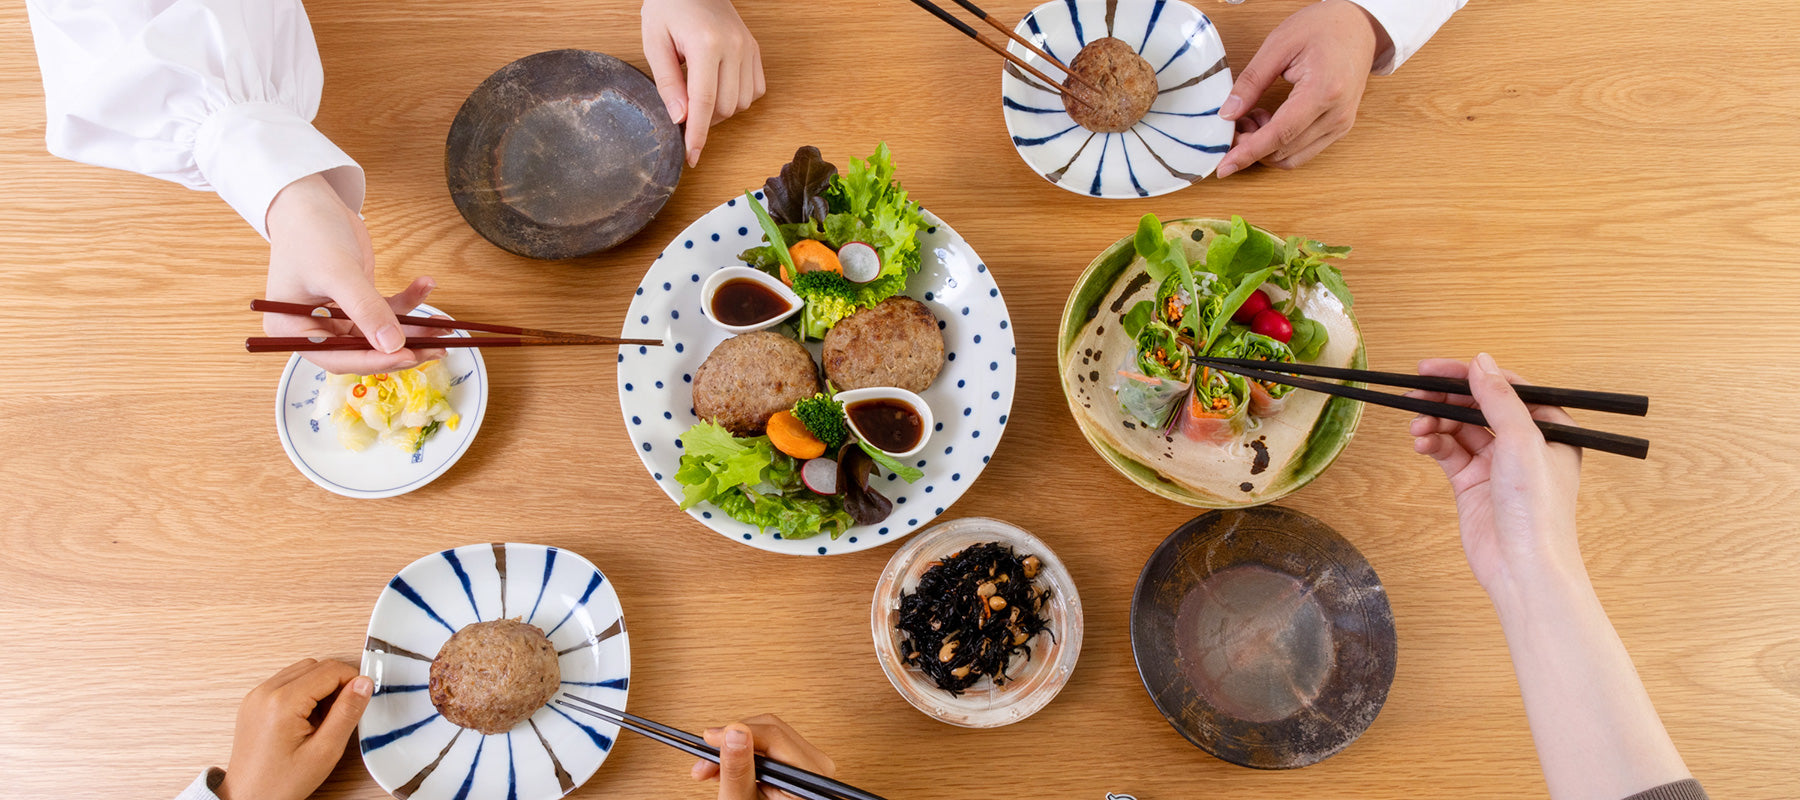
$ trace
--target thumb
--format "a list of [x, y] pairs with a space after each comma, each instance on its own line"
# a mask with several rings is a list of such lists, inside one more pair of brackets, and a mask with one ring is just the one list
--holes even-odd
[[1544, 440], [1529, 411], [1490, 355], [1481, 352], [1472, 360], [1469, 378], [1472, 395], [1498, 441], [1515, 446], [1535, 440], [1540, 443]]
[[405, 336], [400, 327], [395, 314], [386, 300], [360, 271], [352, 271], [324, 288], [328, 296], [343, 309], [355, 325], [379, 352], [392, 354], [405, 346]]
[[1239, 74], [1226, 100], [1220, 108], [1219, 117], [1226, 120], [1236, 120], [1256, 105], [1262, 95], [1287, 68], [1297, 49], [1281, 31], [1273, 32]]
[[723, 745], [720, 749], [720, 781], [719, 800], [755, 800], [758, 795], [756, 782], [753, 741], [750, 729], [742, 723], [735, 723], [725, 728]]
[[358, 676], [350, 681], [338, 695], [311, 739], [335, 750], [340, 750], [353, 732], [369, 703], [373, 688], [372, 680], [365, 676]]
[[646, 27], [643, 44], [646, 58], [650, 65], [656, 86], [672, 122], [681, 123], [685, 117], [686, 107], [686, 82], [674, 43], [666, 31], [660, 29], [653, 31]]

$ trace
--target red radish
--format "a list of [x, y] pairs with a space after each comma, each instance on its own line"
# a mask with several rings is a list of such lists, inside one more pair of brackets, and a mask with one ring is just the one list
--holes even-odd
[[880, 275], [880, 262], [879, 255], [873, 246], [865, 242], [851, 241], [840, 248], [837, 253], [843, 274], [847, 280], [857, 283], [867, 283]]
[[839, 468], [837, 462], [831, 458], [819, 457], [805, 461], [801, 470], [801, 478], [806, 487], [817, 494], [829, 496], [837, 494]]
[[1293, 333], [1293, 327], [1290, 321], [1279, 311], [1273, 308], [1266, 308], [1260, 312], [1250, 321], [1250, 328], [1252, 332], [1267, 336], [1281, 342], [1286, 343], [1291, 340]]
[[1233, 315], [1233, 321], [1242, 324], [1250, 324], [1253, 319], [1264, 310], [1270, 308], [1272, 304], [1266, 293], [1259, 289], [1247, 297], [1245, 301]]

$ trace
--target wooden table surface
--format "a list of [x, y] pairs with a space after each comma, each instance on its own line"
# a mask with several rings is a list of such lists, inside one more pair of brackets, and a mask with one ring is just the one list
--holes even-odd
[[[466, 93], [505, 62], [561, 46], [605, 50], [643, 67], [635, 3], [314, 0], [309, 5], [328, 80], [317, 125], [366, 167], [379, 285], [391, 292], [419, 273], [439, 279], [433, 302], [462, 317], [603, 332], [618, 329], [632, 289], [656, 252], [694, 217], [768, 175], [803, 143], [840, 163], [886, 139], [914, 196], [957, 227], [991, 266], [1017, 326], [1019, 377], [1013, 420], [991, 466], [945, 517], [998, 516], [1039, 534], [1067, 563], [1080, 585], [1088, 622], [1080, 665], [1059, 697], [1035, 717], [1001, 730], [957, 730], [914, 711], [889, 687], [873, 655], [866, 621], [872, 585], [894, 546], [828, 559], [778, 557], [720, 538], [679, 512], [641, 469], [619, 416], [611, 352], [523, 351], [492, 355], [489, 418], [462, 462], [429, 487], [383, 502], [340, 498], [310, 484], [285, 459], [269, 418], [283, 357], [245, 355], [240, 340], [261, 330], [244, 304], [263, 289], [267, 246], [218, 199], [152, 179], [59, 160], [44, 152], [42, 91], [22, 3], [0, 13], [0, 614], [0, 793], [21, 797], [169, 797], [204, 767], [226, 761], [238, 698], [268, 674], [302, 656], [357, 658], [371, 604], [390, 575], [421, 555], [464, 543], [511, 540], [573, 548], [614, 578], [633, 632], [632, 708], [690, 729], [775, 710], [834, 756], [845, 778], [890, 798], [1041, 797], [1511, 797], [1545, 792], [1500, 631], [1461, 554], [1449, 492], [1432, 462], [1411, 453], [1405, 414], [1372, 408], [1338, 464], [1283, 503], [1324, 519], [1357, 545], [1380, 573], [1393, 603], [1400, 643], [1398, 673], [1382, 715], [1347, 751], [1308, 769], [1270, 774], [1231, 766], [1188, 745], [1159, 717], [1135, 674], [1127, 632], [1130, 589], [1151, 549], [1194, 510], [1150, 497], [1107, 467], [1078, 434], [1057, 384], [1053, 337], [1072, 280], [1142, 214], [1228, 216], [1356, 247], [1347, 269], [1374, 367], [1405, 370], [1420, 356], [1490, 353], [1540, 382], [1650, 393], [1657, 409], [1649, 419], [1578, 418], [1652, 439], [1651, 460], [1589, 457], [1579, 523], [1597, 588], [1686, 762], [1717, 798], [1800, 796], [1800, 383], [1799, 336], [1800, 12], [1787, 0], [1473, 2], [1397, 75], [1372, 79], [1354, 132], [1299, 172], [1259, 169], [1153, 200], [1099, 201], [1053, 189], [1014, 155], [999, 115], [996, 60], [903, 2], [740, 4], [764, 49], [769, 96], [722, 126], [658, 219], [630, 243], [602, 256], [547, 264], [508, 255], [477, 237], [458, 216], [444, 188], [442, 144]], [[627, 737], [578, 797], [706, 797], [674, 750]], [[1236, 67], [1299, 2], [1260, 0], [1236, 7], [1208, 2]], [[352, 753], [320, 796], [375, 798], [383, 795]], [[1009, 0], [988, 7], [1016, 17], [1030, 4]]]

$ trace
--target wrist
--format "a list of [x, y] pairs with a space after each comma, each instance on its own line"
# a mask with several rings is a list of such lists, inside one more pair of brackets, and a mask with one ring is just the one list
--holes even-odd
[[322, 173], [315, 173], [295, 180], [282, 188], [271, 202], [265, 220], [267, 230], [271, 240], [278, 238], [284, 231], [289, 230], [302, 223], [302, 219], [314, 216], [318, 210], [345, 208], [341, 197]]
[[1483, 584], [1504, 627], [1512, 623], [1525, 621], [1545, 615], [1565, 615], [1582, 604], [1597, 601], [1590, 578], [1578, 552], [1557, 554], [1545, 553], [1530, 559], [1525, 564], [1511, 565], [1493, 580]]

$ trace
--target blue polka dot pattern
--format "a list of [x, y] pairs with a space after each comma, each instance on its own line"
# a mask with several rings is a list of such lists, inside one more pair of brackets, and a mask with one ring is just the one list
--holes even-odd
[[[948, 511], [977, 478], [999, 442], [992, 422], [1010, 413], [1016, 378], [1016, 360], [1009, 316], [991, 273], [956, 233], [935, 220], [919, 234], [923, 270], [910, 280], [907, 293], [927, 304], [937, 318], [945, 346], [945, 363], [937, 380], [923, 394], [939, 415], [931, 434], [932, 458], [907, 460], [925, 474], [912, 484], [882, 470], [875, 483], [894, 505], [895, 513], [879, 525], [854, 528], [835, 539], [823, 536], [794, 540], [738, 522], [704, 502], [688, 512], [700, 523], [750, 546], [791, 554], [830, 555], [873, 547], [906, 535]], [[680, 438], [696, 420], [691, 407], [695, 371], [726, 334], [700, 312], [699, 290], [715, 269], [738, 262], [737, 253], [763, 238], [749, 208], [733, 199], [714, 209], [676, 236], [662, 259], [651, 264], [632, 300], [622, 335], [664, 339], [666, 347], [641, 347], [619, 353], [618, 396], [630, 424], [626, 428], [648, 472], [675, 502], [682, 491], [674, 477], [684, 448]], [[901, 516], [902, 508], [916, 509], [911, 516]]]

